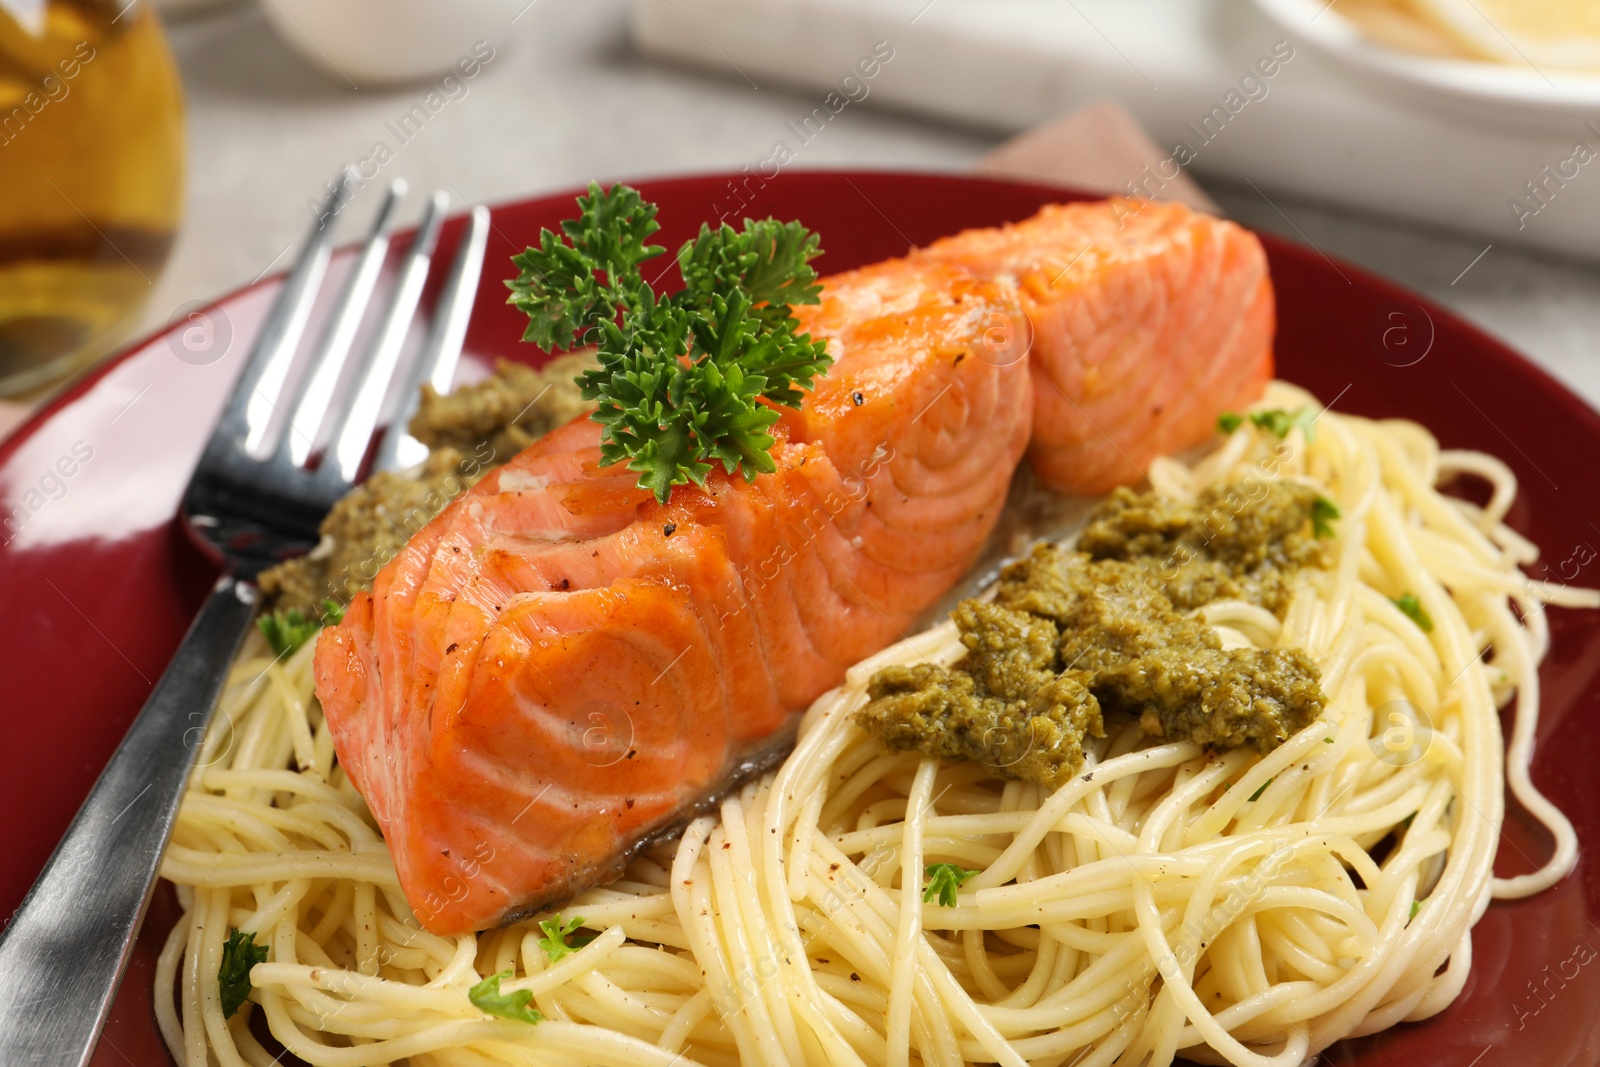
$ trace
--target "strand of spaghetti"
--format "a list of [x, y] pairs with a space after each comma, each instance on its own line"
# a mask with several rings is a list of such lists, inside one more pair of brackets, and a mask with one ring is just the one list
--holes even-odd
[[[1154, 885], [1146, 879], [1131, 883], [1135, 908], [1146, 944], [1159, 943], [1163, 951], [1151, 953], [1164, 982], [1162, 994], [1153, 1010], [1159, 1014], [1161, 1023], [1153, 1037], [1151, 1054], [1163, 1061], [1170, 1060], [1177, 1051], [1179, 1010], [1205, 1033], [1207, 1026], [1196, 1014], [1197, 1010], [1204, 1014], [1211, 1027], [1222, 1033], [1193, 992], [1194, 962], [1198, 957], [1185, 952], [1189, 962], [1180, 963], [1168, 945], [1164, 922], [1156, 908]], [[1181, 813], [1215, 790], [1231, 770], [1223, 760], [1195, 776], [1160, 802], [1144, 823], [1139, 840], [1140, 851], [1155, 852], [1165, 832]], [[1279, 764], [1286, 748], [1291, 761], [1296, 755], [1295, 746], [1305, 746], [1312, 731], [1302, 731], [1299, 737], [1292, 739], [1261, 762]], [[1243, 793], [1248, 781], [1248, 774], [1237, 792]], [[1170, 957], [1172, 970], [1163, 966]], [[1261, 771], [1259, 763], [1252, 773]]]
[[189, 924], [181, 919], [167, 935], [157, 959], [155, 981], [154, 1011], [158, 1027], [169, 1050], [175, 1052], [183, 1047], [183, 1024], [180, 1016], [178, 976], [189, 934]]
[[180, 923], [185, 929], [185, 952], [178, 996], [183, 1030], [182, 1063], [210, 1063], [208, 1031], [201, 1008], [200, 987], [203, 980], [203, 962], [200, 941], [204, 919], [210, 907], [207, 894], [196, 893], [191, 908]]
[[298, 767], [303, 770], [315, 768], [316, 764], [315, 745], [308, 716], [308, 701], [301, 699], [281, 663], [275, 662], [267, 668], [268, 683], [276, 694], [287, 722], [293, 750]]
[[[1413, 970], [1420, 946], [1417, 938], [1405, 929], [1409, 899], [1412, 890], [1396, 883], [1396, 878], [1386, 878], [1375, 885], [1375, 898], [1387, 901], [1382, 937], [1389, 950], [1357, 965], [1342, 979], [1309, 998], [1309, 1007], [1326, 1012], [1314, 1034], [1316, 1044], [1320, 1047], [1332, 1039], [1325, 1034], [1348, 1033], [1354, 1021], [1366, 1017], [1405, 974]], [[1414, 827], [1436, 819], [1442, 808], [1431, 811], [1426, 808], [1417, 815]], [[1450, 890], [1444, 886], [1442, 909], [1450, 911]], [[1415, 873], [1408, 876], [1407, 884], [1414, 886]], [[1433, 968], [1428, 968], [1420, 973], [1429, 974]]]
[[919, 941], [917, 946], [918, 964], [930, 975], [940, 1003], [949, 1010], [952, 1017], [966, 1027], [973, 1039], [972, 1044], [982, 1058], [1008, 1067], [1028, 1067], [1024, 1060], [977, 1007], [925, 941]]
[[983, 889], [1009, 881], [1054, 825], [1073, 807], [1091, 793], [1104, 791], [1105, 785], [1123, 777], [1176, 766], [1200, 754], [1200, 747], [1190, 742], [1177, 742], [1132, 752], [1099, 765], [1092, 773], [1092, 781], [1080, 776], [1055, 792], [1036, 812], [1025, 828], [1017, 834], [997, 862], [970, 882], [974, 889]]
[[[237, 787], [261, 790], [267, 792], [293, 794], [346, 806], [359, 818], [363, 812], [345, 796], [322, 779], [287, 769], [263, 768], [240, 769], [220, 766], [208, 766], [196, 773], [204, 791], [230, 792]], [[206, 792], [198, 792], [198, 796], [204, 796]], [[374, 829], [373, 838], [378, 836]]]
[[1459, 942], [1452, 950], [1445, 970], [1438, 980], [1431, 983], [1424, 996], [1403, 1020], [1414, 1022], [1421, 1021], [1437, 1014], [1454, 1001], [1461, 991], [1470, 973], [1472, 961], [1472, 943], [1470, 931], [1464, 931]]
[[911, 790], [907, 798], [900, 853], [902, 902], [895, 945], [894, 957], [906, 965], [895, 969], [890, 987], [889, 1008], [886, 1022], [889, 1040], [887, 1067], [908, 1067], [910, 1053], [910, 1021], [913, 987], [917, 975], [916, 944], [921, 938], [922, 909], [912, 904], [919, 899], [924, 857], [922, 829], [928, 807], [933, 803], [933, 787], [938, 767], [937, 761], [923, 759], [919, 764]]
[[[886, 977], [904, 970], [927, 974], [940, 1003], [951, 1009], [956, 1019], [964, 1025], [994, 1062], [1024, 1067], [1016, 1053], [1008, 1048], [1005, 1040], [953, 980], [926, 940], [920, 937], [915, 942], [915, 955], [909, 959], [897, 951], [897, 928], [884, 921], [884, 916], [893, 911], [885, 889], [867, 881], [861, 895], [841, 899], [840, 909], [863, 918], [876, 918], [879, 934], [873, 945], [876, 966], [874, 970]], [[824, 839], [818, 842], [820, 854], [814, 859], [817, 867], [827, 862], [830, 868], [849, 862]], [[920, 905], [920, 886], [911, 868], [905, 868], [901, 876], [913, 878], [913, 905]], [[864, 923], [855, 932], [870, 936], [868, 924]], [[862, 914], [874, 910], [879, 914], [871, 917]], [[835, 928], [845, 934], [848, 928]], [[915, 909], [902, 906], [901, 911]]]
[[1485, 524], [1498, 525], [1509, 511], [1517, 492], [1517, 479], [1510, 467], [1496, 457], [1485, 453], [1460, 450], [1441, 450], [1438, 454], [1439, 473], [1444, 477], [1462, 473], [1473, 473], [1489, 482], [1492, 488], [1491, 500], [1481, 509]]
[[[833, 1063], [861, 1062], [838, 1026], [839, 1004], [823, 992], [814, 975], [795, 905], [806, 898], [805, 885], [813, 835], [826, 791], [823, 780], [851, 738], [845, 716], [855, 704], [842, 692], [837, 699], [821, 698], [807, 715], [795, 752], [761, 794], [765, 798], [758, 816], [757, 847], [761, 856], [760, 870], [765, 873], [764, 899], [772, 931], [771, 946], [783, 991], [779, 1011], [789, 1010], [808, 1023], [813, 1041]], [[793, 806], [798, 797], [805, 797], [797, 812]], [[793, 836], [786, 849], [785, 838]]]
[[[229, 893], [222, 889], [199, 894], [204, 901], [198, 934], [201, 975], [209, 977], [220, 969], [223, 948], [228, 936]], [[219, 986], [215, 982], [202, 981], [199, 986], [200, 1008], [206, 1034], [213, 1054], [223, 1067], [244, 1067], [244, 1062], [238, 1052], [221, 1011]]]
[[701, 855], [716, 823], [711, 817], [700, 817], [687, 827], [675, 855], [672, 871], [671, 890], [676, 912], [695, 957], [705, 972], [705, 986], [724, 1025], [730, 1029], [742, 1056], [754, 1056], [754, 1040], [739, 1014], [735, 988], [729, 976], [729, 963], [717, 939], [714, 923], [710, 921], [711, 897], [707, 883], [710, 879], [709, 870], [702, 871]]
[[162, 877], [199, 887], [214, 888], [244, 886], [303, 877], [327, 877], [332, 871], [339, 877], [364, 880], [383, 886], [398, 887], [397, 875], [387, 852], [356, 853], [319, 850], [303, 850], [233, 855], [221, 853], [207, 855], [184, 846], [173, 845], [162, 863]]
[[769, 847], [767, 842], [751, 842], [744, 815], [747, 806], [753, 808], [759, 826], [762, 802], [770, 799], [771, 791], [769, 784], [761, 783], [751, 788], [736, 801], [731, 799], [723, 805], [723, 827], [730, 849], [727, 857], [733, 870], [744, 875], [732, 880], [735, 897], [734, 903], [753, 950], [770, 967], [757, 963], [757, 977], [767, 979], [757, 983], [757, 995], [785, 1048], [789, 1062], [802, 1063], [804, 1058], [788, 991], [790, 970], [782, 965], [783, 954], [801, 950], [798, 930], [774, 925], [762, 904], [762, 896], [755, 882], [759, 867], [755, 860], [755, 851]]
[[[1444, 611], [1452, 601], [1440, 582], [1428, 572], [1406, 534], [1398, 508], [1388, 501], [1374, 509], [1375, 548], [1380, 556], [1388, 555], [1392, 566], [1413, 581], [1425, 603], [1437, 605], [1444, 612], [1445, 624], [1436, 623], [1431, 637], [1441, 653], [1444, 669], [1454, 676], [1465, 675], [1469, 690], [1480, 696], [1486, 691], [1479, 654], [1459, 611]], [[1493, 775], [1494, 800], [1488, 811], [1469, 803], [1467, 827], [1472, 858], [1486, 867], [1492, 859], [1493, 845], [1480, 840], [1498, 832], [1501, 787], [1498, 778], [1498, 758], [1490, 759], [1487, 752], [1499, 750], [1497, 722], [1485, 707], [1463, 714], [1462, 721], [1481, 743], [1467, 746], [1469, 765], [1463, 772], [1467, 795], [1475, 792], [1472, 784], [1488, 784], [1487, 775]], [[1462, 528], [1476, 535], [1476, 531], [1462, 523]]]
[[1576, 865], [1578, 845], [1576, 832], [1568, 818], [1533, 785], [1530, 772], [1538, 717], [1539, 679], [1524, 643], [1519, 638], [1507, 612], [1498, 611], [1490, 614], [1489, 625], [1495, 636], [1495, 647], [1506, 651], [1510, 669], [1517, 678], [1516, 712], [1506, 756], [1506, 773], [1511, 792], [1527, 811], [1551, 833], [1555, 844], [1551, 857], [1535, 872], [1510, 878], [1494, 878], [1491, 883], [1493, 894], [1500, 899], [1522, 898], [1550, 887], [1571, 872]]
[[1233, 1063], [1243, 1067], [1297, 1067], [1305, 1058], [1310, 1045], [1309, 1035], [1304, 1027], [1296, 1025], [1289, 1028], [1282, 1050], [1275, 1055], [1263, 1055], [1234, 1038], [1201, 1003], [1189, 981], [1188, 970], [1176, 957], [1166, 939], [1154, 897], [1147, 886], [1136, 884], [1133, 888], [1135, 911], [1139, 918], [1145, 946], [1164, 981], [1162, 993], [1175, 1001], [1208, 1045], [1222, 1052]]

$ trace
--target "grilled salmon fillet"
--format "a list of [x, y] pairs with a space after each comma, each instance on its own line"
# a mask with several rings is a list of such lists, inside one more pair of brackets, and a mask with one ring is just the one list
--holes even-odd
[[1154, 457], [1176, 452], [1207, 437], [1219, 412], [1254, 402], [1271, 378], [1275, 308], [1264, 249], [1249, 231], [1177, 204], [1116, 199], [1048, 206], [1026, 221], [995, 228], [972, 230], [933, 243], [923, 254], [946, 273], [995, 280], [1009, 286], [1034, 328], [1035, 429], [1028, 460], [1049, 485], [1067, 491], [1093, 495], [1140, 479]]
[[[580, 419], [546, 436], [467, 491], [418, 534], [317, 642], [315, 679], [340, 760], [382, 827], [407, 898], [428, 930], [452, 935], [533, 914], [618, 875], [631, 854], [788, 749], [800, 712], [859, 660], [897, 639], [971, 567], [1001, 512], [1012, 472], [1033, 440], [1034, 461], [1055, 484], [1084, 490], [1138, 479], [1143, 458], [1201, 440], [1220, 410], [1251, 398], [1270, 374], [1271, 303], [1262, 257], [1241, 250], [1254, 240], [1229, 224], [1145, 205], [1144, 238], [1107, 224], [1108, 208], [1052, 209], [1017, 227], [965, 233], [920, 253], [825, 279], [821, 304], [797, 309], [803, 329], [826, 342], [835, 362], [802, 404], [774, 426], [776, 471], [749, 482], [716, 471], [702, 488], [679, 486], [662, 506], [620, 466], [599, 468], [599, 426]], [[1092, 235], [1099, 251], [1082, 254], [1058, 244]]]
[[999, 286], [947, 279], [928, 266], [889, 263], [830, 278], [821, 306], [804, 308], [804, 328], [827, 341], [835, 363], [799, 411], [787, 412], [774, 430], [776, 471], [751, 483], [719, 473], [658, 505], [621, 466], [599, 469], [599, 426], [581, 420], [547, 436], [478, 483], [418, 534], [316, 648], [317, 687], [344, 767], [382, 825], [408, 899], [429, 930], [455, 934], [536, 910], [619, 874], [629, 850], [654, 832], [674, 826], [745, 771], [782, 754], [802, 709], [837, 682], [862, 653], [892, 643], [971, 566], [1003, 506], [1010, 475], [1026, 448], [1033, 415], [1025, 320]]

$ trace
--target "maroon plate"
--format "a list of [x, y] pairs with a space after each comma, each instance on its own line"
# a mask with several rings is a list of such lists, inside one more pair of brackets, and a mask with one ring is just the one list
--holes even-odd
[[[173, 522], [181, 493], [207, 433], [281, 279], [273, 279], [220, 300], [203, 319], [139, 344], [55, 401], [0, 447], [0, 673], [5, 678], [0, 770], [0, 916], [14, 910], [174, 650], [215, 574]], [[1522, 357], [1436, 306], [1348, 266], [1336, 266], [1314, 252], [1264, 236], [1279, 297], [1278, 373], [1352, 413], [1415, 418], [1449, 446], [1487, 449], [1510, 463], [1523, 487], [1510, 521], [1545, 549], [1540, 578], [1594, 585], [1600, 568], [1588, 566], [1600, 541], [1600, 497], [1593, 465], [1600, 454], [1600, 415]], [[1323, 1055], [1337, 1063], [1498, 1067], [1503, 1064], [1600, 1064], [1600, 926], [1600, 866], [1586, 851], [1576, 872], [1552, 890], [1522, 902], [1493, 904], [1474, 931], [1474, 967], [1461, 998], [1435, 1019], [1337, 1046]], [[838, 172], [787, 173], [768, 183], [729, 175], [643, 182], [640, 189], [661, 206], [662, 243], [674, 248], [705, 220], [748, 213], [800, 219], [823, 236], [825, 273], [875, 261], [960, 229], [1024, 218], [1046, 202], [1073, 198], [1059, 190], [960, 177]], [[1570, 815], [1586, 845], [1600, 840], [1599, 734], [1592, 719], [1600, 692], [1600, 613], [1551, 610], [1553, 646], [1542, 671], [1544, 693], [1534, 780]], [[571, 193], [498, 207], [467, 346], [474, 360], [503, 356], [537, 362], [541, 353], [518, 342], [524, 321], [504, 303], [510, 256], [574, 210]], [[160, 893], [95, 1061], [96, 1065], [169, 1063], [152, 1016], [151, 973], [176, 905]], [[1496, 868], [1502, 876], [1531, 870], [1549, 851], [1547, 835], [1512, 803]], [[441, 255], [449, 256], [460, 233], [459, 219], [444, 232]]]

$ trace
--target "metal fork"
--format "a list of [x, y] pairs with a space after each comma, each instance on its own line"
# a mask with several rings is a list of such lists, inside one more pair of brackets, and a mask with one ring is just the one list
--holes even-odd
[[[331, 427], [331, 446], [314, 470], [301, 465], [326, 414], [388, 249], [390, 221], [404, 183], [392, 184], [296, 394], [291, 425], [278, 447], [260, 456], [331, 254], [333, 225], [356, 189], [357, 176], [346, 168], [333, 188], [250, 353], [186, 490], [181, 517], [190, 534], [223, 560], [223, 572], [166, 670], [14, 918], [0, 936], [0, 1064], [10, 1067], [86, 1065], [107, 1017], [148, 902], [185, 786], [230, 666], [256, 612], [259, 571], [316, 544], [319, 520], [357, 478], [422, 290], [447, 198], [435, 193], [408, 252], [365, 363]], [[380, 462], [398, 463], [417, 382], [447, 380], [454, 370], [481, 266], [489, 214], [474, 209], [440, 299], [431, 332], [408, 376], [408, 394], [379, 448]]]

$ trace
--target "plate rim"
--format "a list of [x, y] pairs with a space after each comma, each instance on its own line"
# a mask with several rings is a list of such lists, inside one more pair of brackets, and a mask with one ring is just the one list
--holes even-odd
[[[1497, 372], [1521, 376], [1528, 386], [1561, 405], [1561, 411], [1552, 417], [1558, 421], [1579, 420], [1586, 431], [1600, 437], [1600, 413], [1578, 394], [1529, 357], [1436, 301], [1368, 270], [1322, 254], [1316, 247], [1253, 229], [1271, 256], [1280, 255], [1317, 269], [1319, 258], [1358, 281], [1383, 299], [1421, 307], [1438, 322], [1444, 322], [1484, 352]], [[784, 175], [805, 181], [835, 181], [852, 178], [883, 182], [934, 182], [976, 189], [984, 187], [1017, 189], [1044, 198], [1084, 197], [1103, 200], [1104, 195], [1067, 186], [942, 171], [814, 167], [798, 168]], [[63, 410], [130, 359], [154, 347], [181, 328], [181, 321], [153, 330], [106, 359], [67, 388], [54, 395], [0, 445], [0, 464], [61, 414]], [[631, 183], [660, 189], [668, 186], [717, 184], [738, 172], [708, 171], [626, 179]], [[264, 286], [279, 285], [287, 270], [224, 293], [204, 305], [205, 310], [223, 306]], [[491, 212], [525, 207], [536, 203], [564, 200], [578, 190], [558, 190], [491, 204]], [[355, 244], [338, 245], [334, 254], [348, 252]]]

